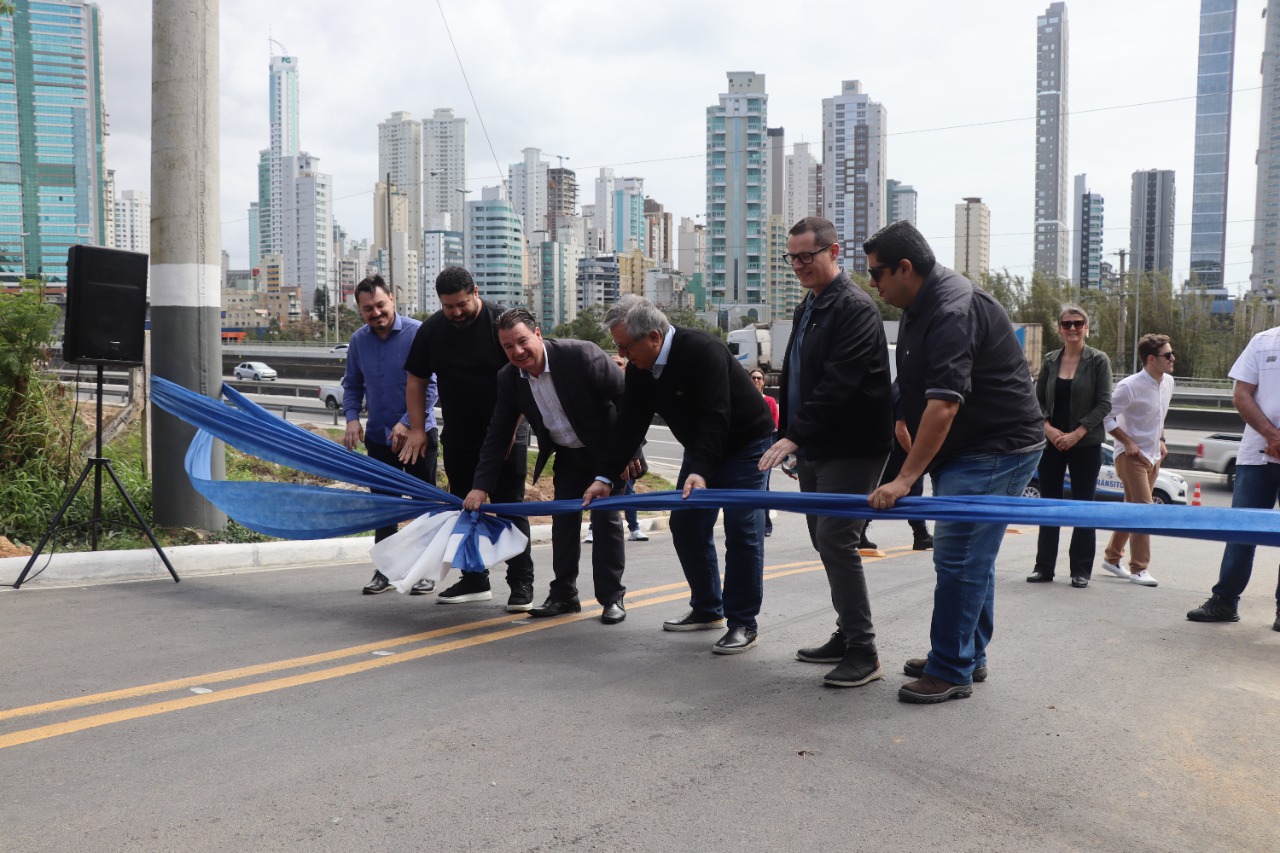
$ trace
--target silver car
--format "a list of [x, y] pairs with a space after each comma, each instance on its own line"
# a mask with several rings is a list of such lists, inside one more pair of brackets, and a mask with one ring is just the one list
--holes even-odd
[[250, 379], [257, 381], [269, 380], [273, 381], [277, 379], [277, 372], [266, 364], [261, 362], [244, 362], [235, 367], [233, 373], [236, 380]]

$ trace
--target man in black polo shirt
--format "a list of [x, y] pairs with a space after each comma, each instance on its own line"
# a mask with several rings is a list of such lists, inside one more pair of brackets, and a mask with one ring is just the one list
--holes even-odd
[[[790, 229], [785, 256], [808, 295], [797, 306], [783, 364], [780, 392], [780, 438], [763, 456], [759, 466], [766, 471], [795, 453], [801, 491], [866, 495], [877, 486], [892, 442], [891, 383], [885, 329], [875, 302], [838, 267], [840, 249], [834, 224], [821, 217], [805, 217]], [[837, 617], [837, 629], [825, 644], [797, 651], [799, 661], [839, 664], [824, 677], [825, 686], [854, 688], [881, 678], [869, 597], [859, 547], [864, 520], [807, 514], [809, 535], [824, 564]]]
[[[884, 301], [903, 310], [896, 352], [903, 413], [915, 441], [897, 478], [874, 491], [868, 500], [874, 509], [889, 509], [925, 471], [932, 473], [934, 495], [1021, 495], [1037, 466], [1044, 442], [1043, 421], [1027, 363], [1005, 310], [991, 296], [954, 271], [938, 265], [924, 237], [909, 223], [901, 220], [883, 228], [864, 243], [869, 275]], [[994, 566], [1006, 526], [1001, 520], [982, 524], [938, 521], [934, 535], [934, 559], [937, 576], [928, 658], [908, 660], [903, 671], [918, 678], [899, 689], [900, 701], [931, 704], [972, 695], [972, 682], [986, 679], [986, 650], [994, 629]]]
[[[443, 461], [451, 494], [464, 499], [472, 489], [474, 475], [497, 398], [497, 373], [509, 362], [497, 335], [496, 320], [504, 308], [481, 299], [469, 272], [461, 267], [445, 267], [434, 283], [443, 308], [423, 322], [415, 337], [405, 365], [407, 372], [406, 403], [411, 406], [409, 432], [399, 456], [408, 465], [427, 451], [424, 402], [428, 380], [435, 373], [443, 419]], [[521, 420], [492, 492], [493, 503], [524, 501], [529, 426]], [[508, 561], [507, 579], [511, 592], [506, 609], [515, 613], [532, 609], [534, 570], [528, 546], [522, 554]], [[436, 598], [442, 604], [492, 600], [488, 570], [463, 572], [460, 579]], [[528, 537], [529, 533], [527, 517], [509, 519]]]
[[[612, 481], [625, 469], [640, 444], [655, 414], [661, 416], [685, 450], [677, 483], [686, 499], [693, 489], [764, 489], [764, 475], [757, 467], [762, 453], [770, 446], [775, 428], [773, 416], [748, 375], [722, 341], [704, 331], [674, 326], [650, 301], [630, 295], [609, 309], [602, 324], [611, 334], [620, 355], [628, 358], [623, 403], [594, 482], [584, 494], [584, 505], [610, 494]], [[713, 630], [728, 625], [728, 630], [712, 647], [715, 654], [738, 654], [753, 648], [757, 640], [757, 622], [763, 594], [763, 509], [733, 508], [724, 509], [725, 565], [723, 594], [714, 538], [718, 508], [673, 510], [669, 519], [673, 543], [691, 591], [690, 610], [681, 617], [664, 622], [665, 631]]]

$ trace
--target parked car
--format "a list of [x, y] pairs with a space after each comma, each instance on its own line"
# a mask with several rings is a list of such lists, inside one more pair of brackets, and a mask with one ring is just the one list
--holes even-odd
[[234, 377], [239, 380], [250, 379], [257, 381], [270, 380], [277, 380], [277, 372], [266, 364], [261, 362], [243, 362], [233, 369]]
[[[1106, 443], [1102, 446], [1103, 463], [1098, 476], [1095, 497], [1095, 501], [1122, 501], [1124, 496], [1122, 483], [1116, 473], [1112, 446]], [[1188, 500], [1187, 480], [1180, 476], [1167, 471], [1160, 470], [1153, 488], [1153, 502], [1159, 504], [1186, 504]], [[1041, 498], [1039, 471], [1035, 475], [1024, 491], [1024, 497]], [[1064, 484], [1064, 497], [1070, 497], [1071, 493], [1070, 476], [1068, 471]]]
[[329, 349], [330, 353], [339, 354], [345, 356], [348, 350], [349, 343], [340, 343]]
[[1228, 488], [1234, 488], [1237, 458], [1243, 434], [1229, 433], [1217, 433], [1205, 437], [1198, 443], [1196, 458], [1192, 461], [1195, 469], [1225, 474]]
[[323, 384], [318, 387], [318, 398], [323, 401], [326, 407], [330, 409], [341, 409], [343, 402], [344, 389], [341, 383], [335, 384]]

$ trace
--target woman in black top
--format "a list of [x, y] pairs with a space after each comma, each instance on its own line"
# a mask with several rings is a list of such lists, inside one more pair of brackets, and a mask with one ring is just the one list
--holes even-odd
[[[1037, 398], [1045, 418], [1044, 430], [1047, 441], [1039, 467], [1041, 495], [1046, 498], [1063, 498], [1065, 472], [1070, 471], [1072, 500], [1093, 500], [1102, 459], [1102, 446], [1105, 436], [1103, 421], [1111, 408], [1112, 378], [1109, 361], [1105, 353], [1084, 344], [1089, 329], [1087, 313], [1077, 305], [1067, 305], [1059, 313], [1059, 331], [1065, 346], [1046, 355], [1037, 382]], [[1094, 528], [1074, 528], [1069, 549], [1069, 564], [1073, 588], [1088, 587], [1096, 546]], [[1059, 542], [1059, 528], [1041, 526], [1035, 568], [1027, 578], [1028, 583], [1053, 581]]]

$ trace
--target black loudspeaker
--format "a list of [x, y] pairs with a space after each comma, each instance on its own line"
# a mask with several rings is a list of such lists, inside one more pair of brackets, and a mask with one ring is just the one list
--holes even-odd
[[85, 245], [74, 245], [68, 251], [67, 310], [63, 357], [66, 363], [137, 366], [144, 362], [144, 342], [148, 256], [140, 253]]

